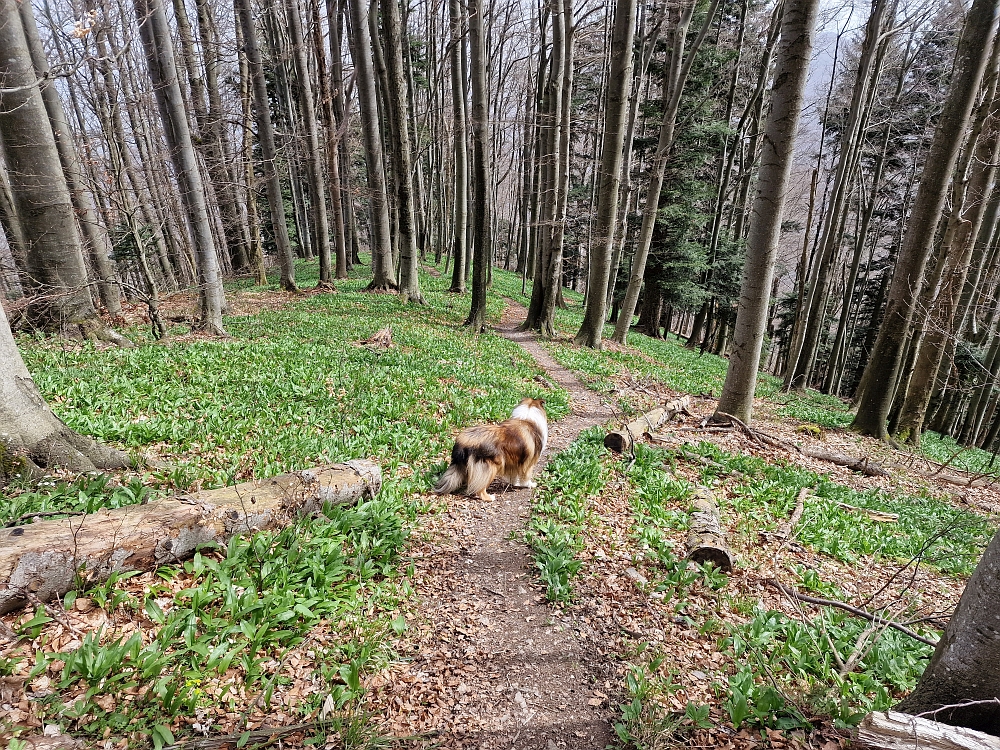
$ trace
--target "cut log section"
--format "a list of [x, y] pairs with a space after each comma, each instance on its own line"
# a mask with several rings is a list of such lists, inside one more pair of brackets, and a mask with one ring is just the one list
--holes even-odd
[[952, 726], [927, 719], [891, 711], [886, 713], [876, 712], [869, 714], [858, 728], [857, 745], [878, 750], [911, 750], [918, 748], [929, 750], [1000, 750], [1000, 737], [965, 728]]
[[604, 440], [605, 447], [617, 453], [622, 453], [628, 450], [636, 442], [641, 442], [645, 434], [655, 431], [659, 425], [673, 418], [677, 413], [686, 413], [691, 402], [690, 397], [686, 396], [670, 402], [641, 416], [637, 419], [627, 424], [624, 428], [608, 433]]
[[354, 503], [381, 490], [381, 467], [370, 461], [356, 460], [213, 490], [64, 519], [46, 521], [0, 530], [0, 616], [23, 606], [30, 594], [45, 602], [77, 586], [81, 578], [88, 584], [104, 581], [115, 571], [148, 570], [192, 556], [198, 546], [213, 543], [223, 545], [233, 536], [286, 525], [299, 516], [319, 511], [327, 503], [338, 505]]
[[710, 489], [698, 488], [695, 492], [691, 505], [691, 516], [687, 541], [688, 559], [700, 564], [712, 563], [716, 568], [728, 572], [733, 569], [733, 560], [727, 544], [724, 532], [721, 527], [718, 505]]

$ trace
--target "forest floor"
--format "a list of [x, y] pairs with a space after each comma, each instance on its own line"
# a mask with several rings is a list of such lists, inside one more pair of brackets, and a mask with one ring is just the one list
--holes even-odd
[[[5, 616], [0, 629], [0, 738], [25, 737], [45, 725], [103, 747], [165, 746], [199, 737], [227, 735], [244, 743], [323, 744], [328, 747], [571, 748], [698, 746], [839, 748], [864, 712], [886, 708], [914, 685], [932, 648], [907, 635], [795, 595], [848, 603], [935, 640], [995, 526], [1000, 503], [986, 455], [929, 435], [919, 451], [906, 453], [849, 432], [847, 405], [819, 394], [781, 394], [774, 378], [761, 378], [752, 431], [706, 427], [725, 373], [725, 360], [634, 333], [626, 346], [596, 352], [571, 345], [581, 306], [575, 294], [557, 315], [558, 338], [543, 343], [512, 330], [526, 299], [514, 275], [496, 271], [489, 312], [499, 331], [474, 338], [460, 327], [468, 300], [445, 293], [449, 280], [424, 271], [428, 308], [406, 307], [389, 295], [365, 295], [361, 274], [332, 294], [287, 295], [241, 282], [231, 289], [230, 340], [212, 341], [183, 328], [190, 301], [180, 294], [166, 303], [179, 323], [163, 343], [134, 327], [135, 351], [26, 339], [21, 347], [43, 393], [70, 426], [164, 463], [158, 470], [7, 491], [0, 524], [39, 510], [76, 511], [141, 502], [160, 493], [214, 486], [351, 457], [377, 459], [387, 479], [380, 497], [174, 566], [70, 593], [63, 603]], [[503, 418], [524, 394], [546, 397], [552, 439], [537, 491], [498, 491], [494, 503], [427, 493], [459, 427]], [[685, 564], [688, 503], [696, 486], [714, 491], [736, 564], [730, 575]], [[694, 397], [688, 413], [658, 429], [654, 440], [621, 457], [603, 448], [604, 427], [684, 394]], [[887, 467], [889, 476], [865, 476], [800, 452], [799, 447], [868, 458]], [[385, 326], [392, 329], [392, 346], [376, 352], [360, 343]], [[778, 533], [801, 498], [802, 514], [786, 539]]]

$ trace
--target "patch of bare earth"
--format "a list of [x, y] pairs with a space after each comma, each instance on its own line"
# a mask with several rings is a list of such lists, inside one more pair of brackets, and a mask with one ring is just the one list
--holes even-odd
[[[426, 521], [423, 541], [413, 550], [418, 607], [411, 615], [410, 636], [398, 645], [404, 660], [369, 682], [371, 709], [383, 717], [389, 735], [416, 738], [409, 747], [568, 749], [604, 748], [613, 738], [611, 722], [617, 711], [617, 684], [612, 655], [597, 622], [581, 611], [559, 609], [547, 604], [533, 568], [532, 556], [520, 538], [530, 511], [530, 490], [496, 489], [496, 500], [492, 503], [456, 496], [443, 497], [441, 512]], [[572, 415], [550, 425], [549, 440], [543, 462], [569, 445], [582, 430], [611, 419], [611, 411], [571, 373], [558, 365], [529, 335], [514, 330], [525, 314], [522, 307], [506, 311], [499, 332], [524, 347], [547, 372], [547, 377], [570, 392]]]

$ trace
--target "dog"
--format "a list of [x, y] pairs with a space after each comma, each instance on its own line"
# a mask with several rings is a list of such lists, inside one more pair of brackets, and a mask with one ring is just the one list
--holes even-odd
[[516, 488], [533, 488], [537, 485], [530, 478], [548, 441], [547, 417], [542, 399], [524, 398], [513, 411], [511, 418], [495, 425], [479, 425], [464, 429], [458, 436], [452, 451], [450, 466], [441, 477], [433, 491], [438, 494], [456, 493], [460, 488], [465, 488], [465, 494], [487, 501], [495, 501], [495, 496], [485, 492], [493, 480], [500, 477]]

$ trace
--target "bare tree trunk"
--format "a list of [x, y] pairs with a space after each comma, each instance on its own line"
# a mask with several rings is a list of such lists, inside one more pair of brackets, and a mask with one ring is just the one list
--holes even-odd
[[677, 113], [679, 109], [681, 95], [695, 57], [713, 23], [720, 1], [713, 0], [698, 35], [685, 56], [683, 51], [686, 34], [694, 8], [693, 3], [677, 11], [679, 15], [673, 31], [674, 46], [664, 89], [664, 113], [659, 132], [657, 147], [651, 167], [642, 224], [634, 253], [629, 283], [612, 340], [624, 345], [632, 321], [645, 273], [645, 267], [652, 239], [667, 162], [673, 144]]
[[453, 255], [452, 282], [450, 291], [454, 293], [465, 293], [465, 283], [466, 265], [468, 261], [467, 228], [469, 205], [468, 142], [466, 126], [467, 121], [465, 87], [462, 76], [463, 60], [466, 53], [462, 13], [459, 0], [449, 0], [449, 24], [451, 39], [450, 61], [453, 119], [454, 159]]
[[789, 0], [783, 11], [781, 38], [771, 98], [771, 109], [767, 122], [756, 197], [754, 201], [732, 348], [726, 378], [715, 416], [733, 415], [744, 422], [750, 422], [761, 349], [767, 321], [774, 264], [780, 232], [785, 192], [791, 168], [792, 154], [802, 107], [804, 87], [812, 49], [812, 37], [819, 0]]
[[975, 151], [970, 167], [972, 174], [959, 200], [955, 200], [942, 243], [944, 255], [942, 259], [941, 282], [937, 295], [930, 308], [923, 338], [920, 342], [912, 375], [901, 410], [897, 430], [909, 443], [918, 444], [933, 391], [937, 374], [947, 346], [947, 339], [961, 332], [954, 329], [955, 319], [972, 258], [975, 237], [982, 222], [990, 189], [995, 189], [996, 161], [1000, 153], [1000, 129], [996, 120], [1000, 113], [1000, 99], [997, 95], [997, 64], [1000, 60], [1000, 43], [995, 38], [988, 85], [983, 105], [983, 121], [988, 124], [974, 145], [970, 138], [969, 148]]
[[235, 11], [242, 31], [244, 48], [252, 86], [258, 138], [261, 151], [261, 162], [281, 274], [280, 285], [283, 290], [294, 292], [299, 291], [295, 281], [294, 258], [288, 234], [287, 221], [276, 162], [276, 149], [264, 71], [249, 0], [235, 0]]
[[597, 185], [598, 200], [593, 242], [590, 251], [590, 269], [588, 277], [586, 312], [580, 330], [574, 339], [577, 344], [597, 348], [602, 347], [602, 333], [607, 310], [607, 295], [611, 272], [612, 250], [618, 213], [618, 204], [624, 141], [632, 82], [633, 43], [635, 28], [636, 0], [618, 0], [615, 9], [611, 46], [612, 56], [606, 95], [605, 122], [600, 168]]
[[488, 157], [490, 150], [489, 110], [486, 77], [486, 42], [483, 0], [469, 0], [468, 10], [469, 18], [472, 110], [471, 114], [473, 197], [473, 284], [470, 314], [465, 323], [475, 332], [481, 332], [486, 326], [486, 307], [487, 287], [493, 248], [491, 190]]
[[28, 321], [47, 330], [127, 344], [127, 340], [105, 327], [98, 316], [91, 296], [80, 236], [69, 190], [29, 49], [15, 0], [0, 0], [0, 103], [0, 150], [6, 164], [13, 206], [24, 244], [27, 281], [35, 293], [27, 312]]
[[1000, 599], [1000, 533], [988, 546], [968, 583], [956, 609], [940, 639], [933, 655], [914, 691], [897, 706], [897, 710], [913, 715], [934, 711], [933, 720], [1000, 735], [1000, 713], [996, 709], [996, 698], [1000, 684], [1000, 629], [996, 615], [997, 603]]
[[314, 245], [320, 261], [320, 273], [319, 286], [331, 288], [333, 280], [332, 273], [329, 219], [325, 195], [323, 168], [324, 154], [319, 135], [319, 126], [313, 93], [313, 85], [309, 70], [306, 47], [297, 0], [284, 0], [288, 28], [296, 77], [298, 81], [297, 92], [306, 131], [306, 147], [304, 157], [314, 229]]
[[914, 311], [916, 293], [920, 286], [934, 239], [934, 231], [944, 204], [948, 182], [951, 178], [990, 51], [996, 25], [995, 20], [1000, 0], [975, 0], [966, 18], [965, 26], [956, 55], [955, 69], [945, 104], [940, 116], [894, 271], [888, 297], [887, 310], [863, 379], [866, 383], [853, 424], [855, 430], [884, 439], [888, 437], [886, 422], [902, 360], [904, 343]]
[[151, 78], [167, 140], [195, 244], [201, 307], [200, 327], [214, 335], [225, 335], [222, 320], [224, 295], [205, 192], [195, 153], [186, 112], [177, 75], [170, 32], [161, 0], [135, 0], [136, 11]]
[[373, 278], [368, 290], [385, 291], [396, 289], [391, 240], [383, 152], [379, 129], [378, 105], [374, 74], [372, 46], [368, 21], [368, 14], [364, 0], [347, 0], [350, 19], [351, 38], [350, 43], [352, 57], [354, 61], [367, 170], [372, 230], [371, 245]]
[[[100, 225], [93, 207], [83, 190], [84, 181], [69, 125], [59, 96], [51, 81], [47, 81], [41, 88], [41, 94], [49, 119], [77, 218], [98, 277], [96, 281], [101, 301], [113, 317], [121, 315], [120, 289], [110, 258], [111, 250], [107, 234]], [[21, 2], [18, 7], [21, 15], [23, 28], [36, 74], [41, 79], [49, 79], [50, 71], [36, 24], [30, 2]]]
[[395, 177], [397, 224], [397, 230], [400, 252], [400, 274], [399, 293], [404, 300], [423, 304], [418, 278], [419, 258], [416, 237], [412, 149], [408, 113], [410, 104], [403, 58], [403, 37], [398, 0], [381, 0], [380, 4], [385, 36], [385, 54], [388, 85], [388, 113], [397, 140], [392, 151], [392, 160]]

